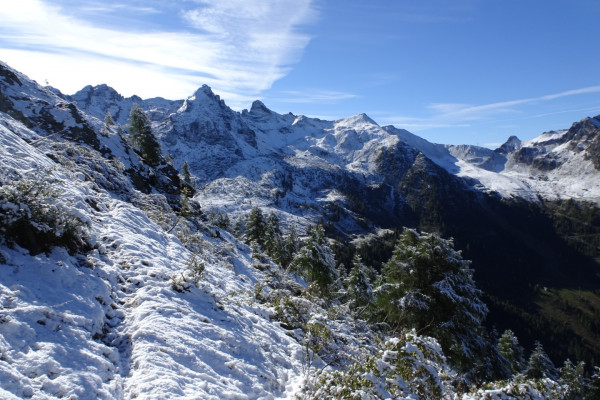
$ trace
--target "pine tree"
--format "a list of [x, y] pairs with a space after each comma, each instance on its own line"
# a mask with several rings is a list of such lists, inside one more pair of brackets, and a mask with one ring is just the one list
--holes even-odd
[[106, 126], [110, 127], [115, 125], [115, 122], [110, 112], [107, 112], [107, 113], [104, 119], [104, 122]]
[[558, 377], [557, 370], [543, 348], [542, 344], [538, 341], [536, 341], [534, 349], [529, 358], [527, 366], [524, 372], [527, 377], [534, 379], [540, 379], [545, 377], [556, 380]]
[[594, 373], [590, 379], [586, 389], [584, 400], [596, 400], [600, 399], [600, 367], [596, 366], [594, 368]]
[[184, 161], [184, 162], [181, 168], [181, 180], [183, 187], [188, 188], [188, 189], [192, 194], [193, 196], [194, 190], [194, 186], [193, 179], [191, 175], [187, 161]]
[[327, 243], [321, 223], [310, 229], [310, 236], [306, 245], [299, 250], [294, 257], [290, 265], [290, 268], [301, 275], [309, 282], [313, 283], [316, 287], [319, 295], [326, 297], [333, 297], [337, 289], [335, 285], [340, 283], [333, 252]]
[[284, 247], [279, 217], [273, 212], [271, 212], [266, 219], [265, 228], [265, 240], [264, 246], [267, 254], [274, 262], [281, 263], [283, 256], [283, 245]]
[[110, 112], [107, 112], [107, 113], [104, 119], [104, 124], [101, 130], [101, 134], [104, 136], [108, 137], [110, 133], [110, 128], [115, 125], [115, 123]]
[[378, 309], [382, 312], [383, 320], [394, 326], [404, 325], [436, 338], [457, 369], [465, 371], [475, 365], [475, 360], [485, 358], [486, 342], [482, 336], [483, 329], [482, 324], [488, 310], [480, 298], [482, 292], [476, 286], [472, 278], [473, 271], [469, 268], [470, 261], [463, 259], [459, 251], [454, 250], [452, 240], [445, 240], [434, 234], [419, 233], [411, 229], [405, 229], [399, 238], [391, 259], [384, 265], [376, 292]]
[[141, 157], [149, 166], [157, 166], [161, 160], [161, 151], [159, 143], [152, 133], [151, 124], [145, 111], [136, 104], [134, 104], [131, 110], [129, 121], [128, 130], [134, 144], [138, 146]]
[[519, 343], [517, 338], [511, 329], [507, 329], [499, 339], [497, 347], [499, 353], [508, 363], [508, 367], [513, 375], [523, 369], [525, 365], [524, 352], [523, 347]]
[[353, 265], [347, 278], [346, 277], [347, 295], [346, 293], [348, 307], [362, 317], [368, 315], [375, 302], [375, 298], [369, 277], [368, 268], [363, 264], [359, 255], [355, 255], [353, 259]]
[[262, 249], [264, 245], [265, 224], [264, 217], [260, 208], [254, 207], [251, 211], [246, 221], [245, 232], [245, 242], [250, 245], [254, 242]]
[[559, 383], [566, 387], [564, 398], [566, 400], [572, 400], [581, 399], [582, 397], [585, 385], [584, 372], [585, 362], [580, 362], [575, 366], [569, 359], [566, 359], [560, 371]]
[[281, 264], [285, 269], [289, 266], [292, 261], [295, 254], [299, 251], [300, 247], [300, 242], [295, 226], [292, 225], [289, 232], [284, 241], [282, 251], [282, 255]]

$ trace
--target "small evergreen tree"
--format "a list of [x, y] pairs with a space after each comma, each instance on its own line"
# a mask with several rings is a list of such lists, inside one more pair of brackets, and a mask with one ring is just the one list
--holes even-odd
[[586, 389], [584, 400], [596, 400], [600, 399], [600, 367], [596, 366], [594, 368], [594, 373], [590, 379]]
[[275, 213], [271, 212], [266, 219], [265, 228], [265, 234], [264, 245], [267, 255], [277, 263], [281, 263], [283, 256], [283, 249], [284, 245], [281, 230], [279, 217]]
[[517, 338], [511, 329], [507, 329], [499, 339], [497, 347], [499, 353], [508, 363], [508, 367], [513, 374], [517, 373], [523, 369], [525, 365], [524, 352], [523, 347], [519, 343]]
[[288, 234], [285, 239], [283, 244], [282, 251], [281, 265], [285, 268], [289, 266], [292, 261], [295, 254], [299, 251], [300, 247], [300, 242], [295, 226], [292, 225]]
[[161, 160], [161, 152], [159, 143], [152, 133], [151, 124], [145, 111], [136, 104], [134, 104], [131, 110], [129, 121], [128, 130], [134, 144], [138, 146], [141, 157], [149, 166], [157, 166]]
[[347, 303], [351, 310], [353, 310], [360, 316], [368, 315], [375, 302], [375, 298], [369, 277], [368, 268], [363, 264], [359, 255], [355, 255], [353, 259], [353, 265], [347, 278], [346, 277], [347, 295]]
[[333, 252], [327, 243], [321, 223], [310, 229], [310, 236], [305, 246], [299, 250], [294, 257], [289, 267], [300, 274], [308, 281], [315, 284], [321, 296], [332, 297], [336, 289], [336, 284], [340, 282]]
[[437, 338], [454, 366], [463, 371], [473, 368], [475, 360], [485, 358], [486, 342], [482, 336], [483, 329], [482, 324], [488, 310], [480, 298], [482, 293], [476, 286], [472, 278], [473, 271], [469, 268], [470, 261], [463, 259], [459, 251], [454, 250], [452, 240], [445, 240], [434, 234], [419, 233], [411, 229], [405, 229], [400, 236], [391, 258], [383, 267], [378, 286], [376, 290], [378, 310], [381, 310], [383, 319], [394, 326], [404, 325]]
[[110, 112], [107, 112], [107, 113], [104, 119], [104, 124], [100, 133], [104, 136], [108, 137], [110, 132], [110, 128], [115, 125], [115, 123]]
[[115, 122], [110, 112], [107, 112], [107, 113], [104, 119], [104, 122], [107, 127], [111, 127], [115, 125]]
[[243, 217], [239, 217], [235, 222], [233, 228], [233, 233], [235, 237], [239, 239], [243, 239], [244, 233], [244, 227], [245, 223]]
[[254, 242], [261, 248], [264, 248], [265, 223], [263, 214], [261, 210], [256, 205], [251, 211], [247, 218], [246, 222], [245, 231], [245, 242], [250, 245]]
[[529, 358], [527, 366], [524, 372], [527, 377], [535, 379], [549, 378], [555, 380], [558, 378], [557, 370], [547, 354], [543, 348], [542, 344], [538, 341], [536, 341], [534, 349]]
[[184, 162], [181, 169], [181, 178], [182, 186], [186, 188], [193, 194], [194, 190], [194, 184], [192, 176], [189, 169], [189, 165], [186, 160]]
[[585, 385], [584, 372], [585, 362], [579, 362], [576, 366], [568, 359], [566, 359], [560, 371], [559, 383], [565, 387], [564, 400], [572, 400], [581, 399], [582, 397]]

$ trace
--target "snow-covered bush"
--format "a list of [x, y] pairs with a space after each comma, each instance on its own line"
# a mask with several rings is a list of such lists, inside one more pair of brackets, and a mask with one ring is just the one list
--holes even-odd
[[448, 367], [441, 348], [434, 338], [419, 336], [414, 330], [403, 331], [398, 337], [388, 339], [381, 344], [375, 354], [355, 361], [343, 369], [335, 370], [327, 369], [319, 372], [316, 380], [309, 380], [309, 384], [304, 389], [303, 398], [325, 399], [436, 399], [453, 398], [454, 393], [450, 381], [455, 377], [455, 373]]
[[48, 251], [55, 246], [64, 246], [72, 253], [91, 249], [88, 227], [60, 198], [57, 182], [45, 176], [35, 178], [29, 177], [10, 182], [0, 187], [0, 227], [1, 239], [11, 246], [16, 244], [28, 250], [33, 254]]
[[481, 399], [492, 400], [518, 399], [529, 400], [566, 399], [565, 394], [566, 388], [555, 381], [547, 378], [541, 379], [528, 379], [523, 375], [517, 375], [512, 381], [502, 381], [487, 383], [475, 390], [462, 396], [462, 400], [477, 400]]

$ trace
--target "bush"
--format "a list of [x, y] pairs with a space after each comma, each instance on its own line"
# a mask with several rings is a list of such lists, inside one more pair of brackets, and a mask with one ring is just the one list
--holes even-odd
[[38, 179], [26, 178], [6, 184], [0, 187], [0, 233], [5, 244], [11, 246], [18, 245], [30, 251], [32, 255], [50, 251], [55, 246], [65, 247], [71, 253], [88, 251], [91, 247], [87, 225], [59, 200], [56, 181], [47, 177], [43, 177]]
[[413, 331], [402, 331], [398, 337], [389, 339], [382, 343], [375, 355], [364, 357], [349, 365], [344, 369], [336, 370], [328, 369], [320, 371], [314, 385], [305, 387], [304, 392], [305, 398], [320, 399], [374, 399], [402, 398], [437, 399], [452, 397], [452, 391], [451, 380], [455, 377], [455, 373], [448, 367], [440, 346], [435, 339], [418, 335]]

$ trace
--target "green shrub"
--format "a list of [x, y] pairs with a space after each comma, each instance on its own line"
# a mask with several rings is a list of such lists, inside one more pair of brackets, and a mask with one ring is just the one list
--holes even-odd
[[43, 252], [47, 252], [56, 246], [66, 247], [70, 253], [83, 252], [91, 249], [89, 234], [87, 225], [59, 200], [57, 182], [47, 177], [37, 178], [25, 178], [0, 186], [0, 232], [5, 243], [10, 246], [18, 245], [30, 251], [33, 255]]

